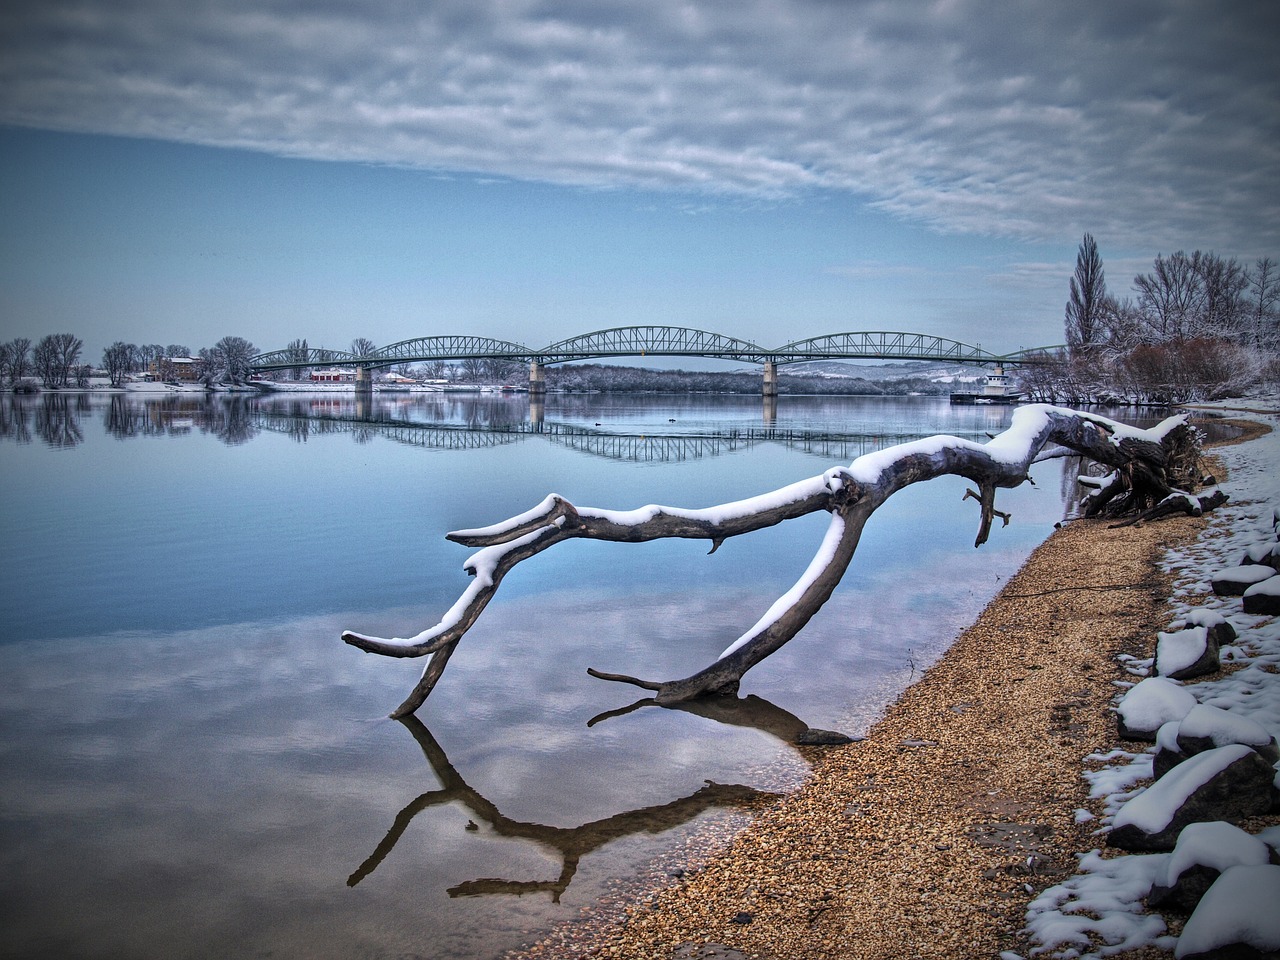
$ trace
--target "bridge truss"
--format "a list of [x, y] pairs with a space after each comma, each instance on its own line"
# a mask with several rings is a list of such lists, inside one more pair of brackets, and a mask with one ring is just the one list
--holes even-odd
[[467, 335], [423, 337], [397, 342], [360, 357], [348, 352], [319, 349], [274, 351], [254, 357], [251, 367], [258, 372], [314, 366], [353, 366], [371, 369], [406, 363], [440, 360], [495, 359], [547, 366], [573, 361], [623, 357], [670, 356], [712, 358], [756, 364], [778, 365], [836, 359], [927, 360], [981, 365], [1051, 363], [1061, 346], [1026, 349], [999, 355], [977, 346], [921, 333], [882, 331], [844, 332], [795, 341], [770, 349], [748, 341], [697, 329], [671, 326], [649, 325], [611, 328], [577, 336], [539, 348], [499, 339]]

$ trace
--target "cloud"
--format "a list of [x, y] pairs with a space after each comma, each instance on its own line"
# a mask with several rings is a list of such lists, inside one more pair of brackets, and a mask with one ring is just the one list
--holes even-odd
[[437, 0], [431, 4], [342, 0], [203, 0], [181, 5], [154, 0], [49, 0], [5, 7], [0, 29], [0, 123], [238, 147], [290, 156], [411, 166], [441, 172], [529, 179], [598, 188], [634, 187], [776, 200], [817, 189], [850, 192], [895, 216], [950, 231], [1060, 242], [1088, 230], [1113, 245], [1211, 247], [1247, 256], [1275, 252], [1280, 214], [1280, 81], [1272, 65], [1271, 39], [1280, 33], [1280, 8], [1266, 0], [1205, 6], [1188, 0], [1010, 6], [976, 0], [937, 0], [929, 5], [795, 0], [688, 3], [681, 0]]

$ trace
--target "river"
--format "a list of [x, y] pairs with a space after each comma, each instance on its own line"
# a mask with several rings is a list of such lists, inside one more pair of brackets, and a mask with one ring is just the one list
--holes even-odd
[[706, 665], [803, 573], [827, 525], [816, 515], [728, 542], [710, 557], [705, 542], [670, 541], [633, 546], [570, 541], [519, 566], [459, 648], [439, 686], [412, 724], [385, 719], [414, 683], [423, 663], [363, 655], [339, 641], [342, 630], [403, 637], [434, 623], [465, 588], [467, 549], [445, 541], [445, 531], [495, 522], [528, 509], [553, 490], [583, 505], [629, 508], [651, 502], [700, 507], [765, 492], [894, 441], [942, 432], [980, 439], [1007, 426], [1009, 407], [952, 407], [937, 398], [760, 398], [553, 396], [531, 411], [528, 398], [427, 395], [236, 397], [51, 394], [0, 398], [0, 610], [0, 726], [0, 955], [76, 957], [493, 958], [590, 905], [611, 887], [710, 824], [740, 822], [752, 794], [793, 788], [806, 773], [801, 757], [776, 734], [798, 723], [857, 734], [954, 639], [1064, 513], [1064, 462], [1037, 466], [1036, 483], [999, 495], [1014, 521], [976, 552], [977, 506], [961, 503], [965, 482], [946, 479], [904, 490], [874, 516], [844, 584], [796, 640], [744, 678], [744, 707], [720, 719], [650, 706], [626, 712], [641, 691], [587, 677], [586, 667], [665, 680]]

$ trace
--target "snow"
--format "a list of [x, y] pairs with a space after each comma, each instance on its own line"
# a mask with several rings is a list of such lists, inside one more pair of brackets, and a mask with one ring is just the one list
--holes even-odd
[[1245, 716], [1239, 715], [1210, 704], [1198, 704], [1179, 722], [1179, 736], [1210, 739], [1216, 747], [1232, 744], [1241, 744], [1257, 747], [1263, 747], [1270, 743], [1271, 735], [1257, 722]]
[[1266, 564], [1273, 556], [1277, 555], [1277, 544], [1270, 541], [1263, 541], [1254, 544], [1246, 549], [1245, 556], [1248, 562], [1255, 564]]
[[1196, 607], [1189, 611], [1183, 616], [1175, 620], [1171, 625], [1173, 629], [1180, 630], [1190, 627], [1202, 627], [1208, 630], [1228, 622], [1220, 612], [1206, 607]]
[[1159, 673], [1166, 676], [1183, 670], [1193, 665], [1204, 655], [1207, 644], [1208, 632], [1204, 627], [1193, 627], [1172, 632], [1161, 632], [1157, 634], [1157, 645], [1156, 662], [1159, 666]]
[[[935, 436], [890, 447], [861, 456], [850, 465], [849, 472], [859, 483], [876, 484], [885, 471], [903, 457], [913, 455], [934, 456], [948, 449], [980, 450], [997, 462], [1010, 467], [1027, 466], [1035, 459], [1053, 414], [1075, 417], [1081, 416], [1079, 411], [1042, 404], [1030, 404], [1018, 407], [1014, 412], [1008, 428], [984, 444], [947, 436]], [[1140, 429], [1097, 415], [1086, 415], [1086, 419], [1100, 426], [1116, 446], [1124, 438], [1144, 439], [1158, 443], [1166, 434], [1186, 421], [1183, 415], [1170, 417], [1154, 428]]]
[[1249, 564], [1241, 566], [1235, 566], [1217, 571], [1211, 578], [1214, 581], [1255, 584], [1277, 576], [1276, 571], [1267, 565], [1257, 564]]
[[1260, 951], [1280, 951], [1280, 912], [1275, 908], [1280, 902], [1280, 865], [1237, 865], [1224, 872], [1209, 889], [1188, 920], [1176, 946], [1174, 956], [1181, 959], [1238, 943], [1244, 943]]
[[720, 654], [717, 659], [721, 660], [733, 653], [757, 635], [765, 630], [797, 603], [802, 595], [834, 560], [837, 548], [844, 533], [845, 523], [839, 513], [833, 513], [824, 540], [803, 575], [790, 590], [776, 601], [759, 621]]
[[1171, 888], [1184, 872], [1199, 865], [1223, 872], [1237, 865], [1261, 865], [1269, 862], [1269, 849], [1263, 841], [1234, 825], [1221, 821], [1189, 824], [1180, 834], [1174, 850], [1170, 855], [1167, 874], [1163, 885]]
[[1113, 820], [1113, 827], [1133, 826], [1149, 834], [1161, 832], [1168, 827], [1178, 809], [1190, 795], [1233, 763], [1252, 753], [1251, 748], [1242, 744], [1230, 744], [1197, 754], [1175, 767], [1124, 804]]
[[[1146, 785], [1157, 746], [1176, 749], [1178, 733], [1208, 737], [1215, 743], [1269, 741], [1280, 733], [1280, 618], [1244, 614], [1241, 598], [1213, 595], [1212, 576], [1249, 558], [1274, 555], [1280, 535], [1280, 445], [1274, 435], [1214, 451], [1228, 469], [1222, 488], [1232, 499], [1209, 515], [1197, 540], [1168, 552], [1163, 565], [1174, 577], [1167, 632], [1213, 627], [1225, 621], [1235, 629], [1238, 639], [1221, 649], [1222, 662], [1232, 668], [1210, 678], [1180, 684], [1162, 677], [1146, 677], [1123, 693], [1116, 708], [1130, 725], [1157, 732], [1157, 745], [1138, 753], [1118, 749], [1087, 756], [1081, 773], [1090, 786], [1090, 810], [1076, 811], [1077, 823], [1095, 817], [1102, 833], [1122, 821], [1168, 822], [1170, 787], [1141, 802], [1155, 788]], [[1043, 891], [1029, 906], [1025, 925], [1033, 944], [1026, 955], [1061, 959], [1106, 957], [1147, 946], [1176, 951], [1176, 957], [1187, 957], [1240, 939], [1262, 950], [1280, 950], [1280, 867], [1258, 864], [1261, 843], [1280, 852], [1280, 825], [1270, 826], [1253, 836], [1228, 824], [1194, 824], [1183, 830], [1172, 854], [1129, 854], [1094, 851], [1082, 855], [1075, 875]], [[1143, 900], [1154, 884], [1166, 885], [1193, 861], [1224, 870], [1178, 938], [1169, 934], [1163, 917], [1147, 908]], [[1161, 779], [1179, 775], [1185, 789], [1219, 763], [1191, 757]], [[1222, 746], [1210, 753], [1223, 757], [1242, 756], [1247, 746]], [[1277, 427], [1274, 402], [1252, 416]], [[1152, 662], [1129, 657], [1125, 665], [1130, 671], [1149, 668]], [[1269, 586], [1275, 570], [1253, 573]]]
[[[1280, 575], [1274, 575], [1266, 579], [1256, 583], [1246, 589], [1243, 595], [1245, 597], [1250, 597], [1262, 595], [1271, 596], [1280, 596]], [[1270, 570], [1270, 567], [1260, 567], [1260, 569], [1266, 570]]]
[[1169, 720], [1181, 720], [1196, 704], [1196, 697], [1177, 682], [1163, 677], [1149, 677], [1139, 682], [1126, 693], [1116, 709], [1128, 729], [1154, 732]]

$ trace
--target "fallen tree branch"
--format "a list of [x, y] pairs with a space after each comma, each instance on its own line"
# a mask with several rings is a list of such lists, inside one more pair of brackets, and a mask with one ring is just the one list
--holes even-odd
[[996, 489], [1016, 487], [1027, 480], [1031, 464], [1070, 451], [1112, 468], [1109, 478], [1089, 478], [1093, 491], [1086, 500], [1086, 516], [1115, 516], [1122, 508], [1153, 516], [1177, 512], [1198, 514], [1226, 500], [1220, 492], [1198, 499], [1169, 481], [1196, 476], [1197, 442], [1184, 417], [1173, 417], [1146, 431], [1095, 415], [1041, 404], [1015, 410], [1010, 427], [984, 444], [945, 435], [904, 443], [859, 457], [850, 464], [756, 497], [699, 510], [651, 505], [627, 511], [580, 507], [553, 493], [528, 512], [491, 526], [449, 533], [448, 539], [480, 549], [463, 566], [476, 579], [438, 623], [411, 638], [383, 639], [346, 631], [344, 641], [365, 651], [393, 657], [431, 657], [417, 686], [391, 716], [401, 717], [418, 710], [437, 683], [456, 645], [476, 620], [513, 566], [566, 539], [587, 539], [634, 543], [664, 538], [706, 539], [714, 551], [724, 540], [822, 510], [832, 515], [823, 542], [800, 580], [714, 662], [688, 678], [651, 680], [589, 670], [590, 675], [654, 691], [657, 704], [679, 703], [711, 694], [734, 695], [744, 674], [795, 636], [830, 597], [852, 560], [867, 520], [890, 496], [909, 485], [947, 475], [966, 477], [978, 487], [965, 493], [980, 503], [977, 547], [987, 540], [995, 516], [1008, 526], [1010, 515], [995, 509]]

